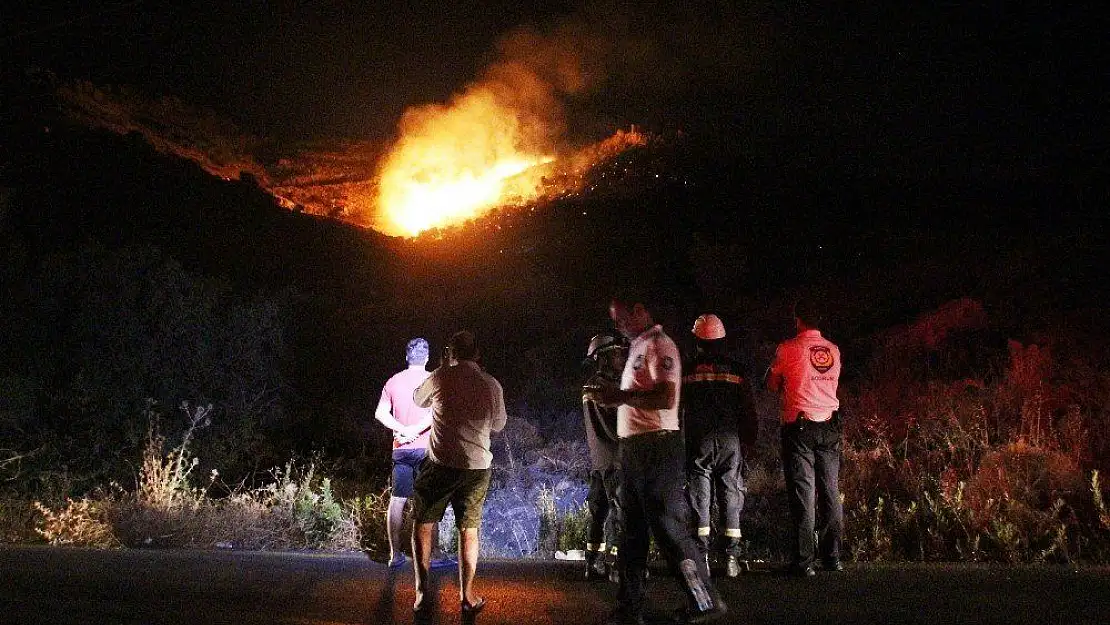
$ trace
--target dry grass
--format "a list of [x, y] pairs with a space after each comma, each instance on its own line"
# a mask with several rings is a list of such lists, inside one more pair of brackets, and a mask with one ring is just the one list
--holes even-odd
[[1092, 397], [1083, 403], [1055, 376], [1050, 350], [1009, 342], [1009, 369], [992, 380], [976, 379], [947, 383], [898, 379], [899, 393], [883, 394], [888, 382], [872, 381], [846, 402], [850, 421], [842, 479], [846, 516], [846, 543], [857, 560], [956, 560], [1012, 562], [1105, 561], [1110, 551], [1110, 534], [1100, 521], [1102, 494], [1086, 433], [1105, 420], [1105, 397]]
[[152, 421], [135, 492], [126, 492], [119, 488], [76, 500], [69, 500], [57, 510], [36, 501], [41, 518], [36, 531], [49, 543], [98, 547], [120, 546], [137, 547], [143, 546], [275, 550], [306, 549], [359, 550], [361, 541], [355, 508], [335, 500], [329, 479], [317, 477], [313, 464], [303, 469], [292, 463], [271, 472], [271, 480], [259, 487], [230, 489], [220, 498], [208, 494], [221, 485], [214, 470], [203, 488], [191, 486], [190, 475], [197, 463], [187, 450], [194, 431], [206, 425], [209, 408], [181, 405], [190, 422], [180, 445], [166, 453], [165, 442]]

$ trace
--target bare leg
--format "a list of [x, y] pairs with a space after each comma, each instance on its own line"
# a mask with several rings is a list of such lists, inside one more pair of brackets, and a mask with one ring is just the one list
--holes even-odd
[[414, 561], [416, 599], [414, 603], [414, 609], [420, 609], [426, 600], [425, 595], [428, 591], [429, 572], [432, 548], [432, 531], [435, 523], [420, 523], [415, 525], [412, 535], [412, 546]]
[[403, 513], [407, 498], [397, 497], [391, 497], [387, 511], [387, 531], [390, 550], [390, 562], [391, 564], [403, 557], [402, 549], [401, 535], [403, 524]]
[[439, 530], [439, 523], [433, 525], [430, 540], [432, 547], [432, 552], [435, 557], [444, 557], [446, 554], [440, 549]]
[[472, 583], [476, 573], [479, 554], [479, 533], [478, 528], [459, 528], [459, 563], [460, 601], [472, 605], [477, 603], [480, 598], [473, 594]]

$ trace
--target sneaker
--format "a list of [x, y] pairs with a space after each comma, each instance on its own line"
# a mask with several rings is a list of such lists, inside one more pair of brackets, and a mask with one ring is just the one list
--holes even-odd
[[821, 567], [823, 571], [832, 572], [840, 572], [844, 570], [844, 567], [839, 558], [832, 558], [830, 559], [823, 559]]
[[443, 557], [445, 558], [431, 560], [429, 566], [430, 570], [439, 570], [457, 567], [458, 563], [457, 559], [450, 557]]
[[389, 561], [388, 566], [389, 569], [396, 570], [404, 566], [409, 559], [403, 554], [398, 557]]

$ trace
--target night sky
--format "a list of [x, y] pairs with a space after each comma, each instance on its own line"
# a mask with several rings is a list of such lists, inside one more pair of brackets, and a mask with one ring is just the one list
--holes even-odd
[[1109, 25], [1104, 13], [1074, 2], [1060, 8], [1015, 9], [1006, 3], [970, 3], [960, 8], [903, 8], [886, 3], [850, 3], [847, 9], [788, 2], [639, 2], [414, 2], [276, 2], [194, 3], [106, 2], [91, 10], [87, 3], [46, 1], [4, 11], [0, 34], [5, 62], [48, 67], [66, 77], [87, 78], [101, 85], [132, 85], [154, 96], [172, 94], [194, 105], [212, 107], [250, 132], [281, 140], [337, 136], [388, 139], [406, 106], [446, 100], [491, 62], [499, 39], [520, 26], [550, 33], [566, 28], [607, 41], [593, 86], [567, 100], [571, 133], [595, 140], [614, 127], [638, 124], [654, 129], [725, 134], [741, 150], [803, 168], [826, 164], [866, 172], [921, 176], [1002, 176], [1036, 174], [1062, 164], [1104, 158], [1108, 93], [1103, 39]]

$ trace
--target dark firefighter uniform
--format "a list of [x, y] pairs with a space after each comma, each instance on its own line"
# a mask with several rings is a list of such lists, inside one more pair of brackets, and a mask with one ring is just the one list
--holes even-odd
[[683, 367], [684, 372], [681, 403], [683, 428], [686, 436], [688, 483], [688, 495], [696, 524], [697, 541], [705, 554], [710, 552], [711, 504], [715, 493], [719, 516], [718, 539], [729, 559], [729, 574], [733, 575], [734, 558], [741, 555], [741, 534], [740, 521], [745, 499], [745, 491], [742, 470], [744, 460], [742, 443], [749, 446], [754, 443], [757, 427], [751, 393], [740, 364], [719, 352], [718, 341], [699, 341], [698, 352]]
[[[591, 465], [587, 503], [590, 518], [586, 549], [587, 566], [586, 579], [600, 579], [608, 572], [611, 578], [617, 578], [615, 563], [621, 527], [621, 514], [618, 496], [619, 474], [617, 424], [617, 407], [605, 406], [583, 398], [583, 417]], [[584, 384], [588, 387], [617, 385], [628, 349], [627, 343], [614, 337], [600, 335], [592, 338], [587, 355], [588, 362], [595, 363], [596, 369]]]

